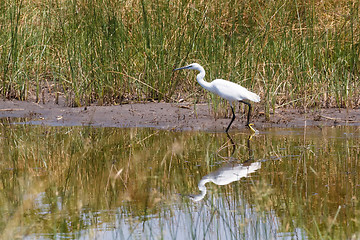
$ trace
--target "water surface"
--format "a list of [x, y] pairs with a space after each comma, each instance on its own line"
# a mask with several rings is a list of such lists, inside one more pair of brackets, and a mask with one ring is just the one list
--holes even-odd
[[12, 124], [4, 120], [0, 127], [0, 149], [2, 158], [0, 168], [0, 209], [1, 217], [0, 230], [2, 238], [55, 239], [61, 238], [80, 239], [196, 239], [307, 239], [329, 238], [338, 239], [359, 237], [359, 187], [359, 141], [360, 133], [358, 127], [313, 128], [297, 129], [269, 129], [252, 138], [246, 133], [231, 133], [229, 138], [225, 133], [185, 132], [173, 132], [150, 129], [131, 129], [76, 127], [53, 127]]

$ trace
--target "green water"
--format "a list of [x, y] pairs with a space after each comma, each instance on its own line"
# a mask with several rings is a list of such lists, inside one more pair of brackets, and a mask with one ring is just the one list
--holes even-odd
[[297, 129], [269, 129], [252, 138], [246, 133], [231, 133], [231, 140], [223, 133], [189, 132], [173, 132], [150, 129], [122, 129], [110, 128], [33, 126], [3, 122], [0, 126], [0, 150], [1, 154], [0, 171], [0, 227], [1, 239], [25, 238], [34, 239], [57, 239], [61, 238], [80, 239], [281, 239], [333, 239], [360, 238], [359, 176], [360, 132], [358, 127], [315, 128]]

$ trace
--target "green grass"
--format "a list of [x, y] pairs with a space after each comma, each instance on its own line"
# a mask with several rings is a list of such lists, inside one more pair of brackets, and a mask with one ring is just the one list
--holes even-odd
[[32, 98], [39, 102], [44, 92], [64, 94], [68, 105], [78, 106], [96, 102], [100, 104], [117, 104], [132, 101], [164, 100], [173, 101], [182, 98], [192, 101], [209, 101], [204, 92], [200, 92], [193, 73], [172, 74], [172, 69], [192, 62], [200, 62], [207, 71], [207, 80], [218, 78], [232, 80], [260, 94], [267, 115], [277, 107], [286, 106], [307, 108], [314, 107], [359, 107], [359, 41], [359, 1], [301, 1], [297, 0], [279, 1], [264, 1], [258, 0], [242, 1], [230, 0], [218, 2], [158, 1], [138, 0], [128, 1], [106, 0], [74, 1], [47, 1], [10, 0], [0, 2], [0, 93], [2, 98], [26, 100]]

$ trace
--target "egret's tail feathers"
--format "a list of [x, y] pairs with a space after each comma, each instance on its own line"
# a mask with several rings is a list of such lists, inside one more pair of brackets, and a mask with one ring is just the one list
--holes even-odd
[[260, 101], [260, 97], [256, 94], [251, 92], [249, 92], [248, 97], [247, 95], [248, 100], [255, 102], [259, 102]]

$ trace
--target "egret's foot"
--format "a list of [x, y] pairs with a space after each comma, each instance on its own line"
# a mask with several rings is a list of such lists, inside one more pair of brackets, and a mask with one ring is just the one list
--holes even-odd
[[249, 129], [253, 132], [253, 136], [254, 135], [260, 134], [258, 133], [260, 132], [253, 127], [255, 125], [251, 123], [246, 125], [246, 126], [250, 128]]

